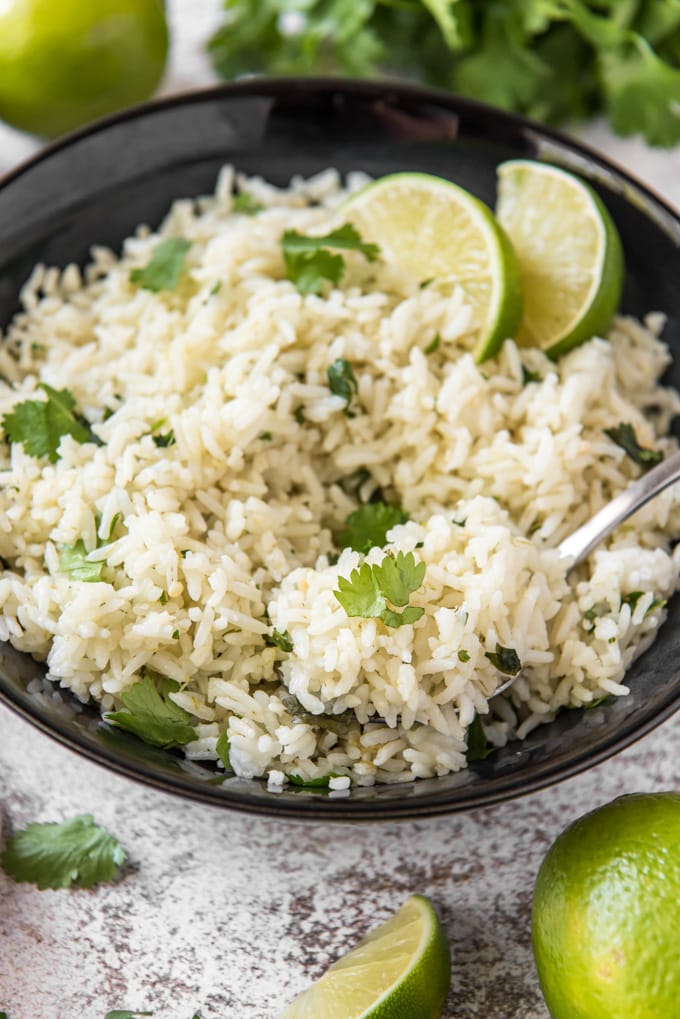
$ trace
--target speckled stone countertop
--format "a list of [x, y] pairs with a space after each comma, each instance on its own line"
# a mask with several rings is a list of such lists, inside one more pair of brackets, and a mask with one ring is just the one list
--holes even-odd
[[[673, 719], [618, 757], [557, 787], [505, 805], [447, 819], [363, 827], [282, 824], [192, 804], [142, 787], [82, 760], [0, 706], [0, 822], [4, 834], [33, 820], [60, 820], [89, 811], [121, 841], [130, 856], [122, 881], [90, 891], [44, 891], [11, 882], [0, 872], [0, 1008], [11, 1019], [102, 1019], [109, 1009], [152, 1011], [157, 1019], [190, 1019], [197, 1010], [204, 1019], [272, 1019], [288, 1000], [322, 972], [326, 965], [417, 890], [434, 898], [449, 933], [453, 954], [452, 991], [442, 1019], [547, 1019], [533, 965], [530, 942], [530, 901], [535, 874], [550, 843], [572, 819], [621, 793], [680, 787], [680, 716]], [[169, 9], [176, 36], [166, 91], [212, 80], [201, 47], [219, 17], [219, 0], [170, 0]], [[639, 142], [616, 139], [598, 123], [581, 132], [586, 139], [680, 206], [680, 152], [652, 152]], [[0, 172], [33, 151], [35, 142], [0, 126]]]

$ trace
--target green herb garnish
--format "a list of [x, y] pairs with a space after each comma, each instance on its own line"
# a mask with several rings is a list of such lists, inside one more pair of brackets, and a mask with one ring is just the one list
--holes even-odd
[[158, 243], [155, 247], [150, 260], [146, 266], [133, 269], [129, 276], [130, 282], [142, 288], [155, 292], [160, 292], [166, 290], [172, 291], [176, 289], [183, 269], [187, 253], [192, 243], [184, 238], [166, 238]]
[[522, 375], [522, 385], [524, 386], [528, 384], [541, 381], [542, 377], [538, 371], [534, 371], [528, 368], [523, 364], [521, 365]]
[[265, 645], [278, 647], [283, 652], [293, 652], [293, 643], [287, 630], [280, 632], [274, 627], [271, 634], [264, 634]]
[[469, 653], [466, 650], [462, 649], [457, 652], [459, 660], [463, 663], [465, 663], [469, 661], [471, 657]]
[[[633, 614], [638, 602], [647, 592], [639, 591], [633, 591], [621, 597], [621, 605], [629, 605]], [[653, 599], [645, 613], [645, 616], [649, 615], [655, 608], [664, 608], [667, 604], [666, 600]]]
[[321, 294], [327, 281], [336, 284], [340, 282], [344, 273], [345, 264], [342, 255], [331, 253], [328, 248], [359, 251], [371, 262], [375, 261], [379, 254], [379, 247], [375, 244], [363, 242], [356, 228], [348, 223], [323, 236], [306, 236], [294, 230], [286, 230], [282, 237], [282, 248], [287, 279], [294, 283], [300, 292], [308, 294]]
[[315, 788], [328, 788], [332, 778], [345, 777], [337, 773], [332, 772], [325, 775], [314, 778], [305, 778], [293, 773], [287, 773], [286, 776], [290, 784], [300, 787]]
[[[338, 590], [332, 592], [350, 617], [378, 618], [387, 625], [394, 628], [416, 622], [424, 613], [424, 607], [408, 605], [410, 595], [421, 586], [426, 572], [425, 562], [416, 563], [412, 551], [406, 554], [399, 552], [396, 557], [387, 555], [378, 566], [365, 563], [352, 571], [349, 578], [338, 577]], [[406, 606], [401, 613], [388, 607], [388, 602], [397, 607]]]
[[430, 355], [438, 350], [441, 344], [441, 337], [438, 331], [430, 342], [424, 349], [424, 355]]
[[522, 667], [520, 659], [515, 649], [511, 648], [505, 648], [497, 642], [495, 652], [485, 652], [485, 655], [498, 670], [503, 673], [512, 676], [518, 675]]
[[226, 770], [231, 770], [230, 755], [230, 745], [226, 730], [219, 735], [215, 749], [222, 764]]
[[126, 859], [126, 854], [117, 841], [103, 828], [95, 825], [92, 815], [85, 814], [60, 823], [33, 823], [10, 836], [0, 857], [0, 864], [6, 873], [16, 881], [34, 883], [39, 889], [68, 887], [72, 885], [87, 888], [113, 879]]
[[2, 417], [2, 426], [8, 440], [12, 443], [21, 443], [28, 454], [35, 457], [47, 456], [52, 464], [59, 459], [58, 449], [61, 438], [65, 435], [71, 435], [79, 443], [93, 442], [98, 445], [104, 444], [92, 431], [86, 419], [75, 410], [76, 403], [73, 395], [68, 389], [56, 390], [45, 383], [39, 383], [37, 387], [46, 393], [47, 401], [28, 400], [20, 403]]
[[374, 547], [381, 547], [385, 545], [387, 532], [394, 526], [405, 523], [410, 519], [408, 514], [400, 507], [387, 504], [380, 501], [361, 505], [347, 516], [345, 528], [337, 536], [337, 543], [340, 548], [351, 548], [364, 554]]
[[59, 552], [59, 572], [68, 573], [73, 580], [92, 583], [101, 581], [105, 560], [93, 561], [87, 561], [88, 552], [82, 539], [78, 539], [74, 544], [62, 546]]
[[174, 445], [176, 441], [173, 428], [166, 433], [153, 435], [152, 438], [155, 445], [160, 448], [166, 448]]
[[496, 749], [487, 739], [484, 727], [479, 714], [475, 714], [473, 721], [468, 727], [467, 732], [467, 749], [466, 758], [469, 763], [485, 760]]
[[626, 452], [632, 460], [646, 472], [663, 460], [665, 454], [660, 450], [655, 450], [644, 447], [638, 443], [634, 429], [630, 423], [622, 423], [615, 427], [604, 430], [606, 435]]
[[358, 383], [350, 363], [345, 358], [338, 358], [327, 369], [328, 382], [331, 392], [345, 400], [344, 413], [348, 416], [353, 416], [349, 406], [358, 393]]
[[191, 716], [169, 698], [169, 694], [179, 689], [179, 684], [165, 677], [159, 677], [158, 688], [152, 677], [147, 675], [121, 694], [121, 699], [126, 709], [105, 714], [104, 718], [112, 724], [132, 733], [150, 745], [166, 749], [183, 746], [197, 738], [196, 730], [189, 724]]
[[250, 216], [255, 215], [264, 209], [264, 206], [249, 193], [245, 191], [241, 191], [232, 196], [232, 211]]

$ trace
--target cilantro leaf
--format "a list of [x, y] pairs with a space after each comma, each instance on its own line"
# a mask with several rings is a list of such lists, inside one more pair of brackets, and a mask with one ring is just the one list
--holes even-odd
[[127, 711], [118, 711], [105, 714], [105, 719], [112, 724], [132, 733], [153, 746], [168, 749], [182, 746], [198, 738], [196, 731], [189, 723], [190, 715], [168, 698], [169, 694], [180, 688], [174, 681], [161, 677], [158, 690], [152, 677], [147, 675], [121, 694], [121, 699]]
[[[628, 604], [631, 609], [631, 613], [634, 612], [638, 602], [647, 592], [639, 591], [635, 591], [625, 594], [621, 599], [621, 605]], [[645, 617], [657, 608], [664, 608], [667, 603], [665, 600], [653, 599], [645, 613]]]
[[344, 274], [345, 263], [341, 255], [331, 253], [328, 248], [359, 251], [370, 261], [375, 261], [379, 254], [379, 248], [376, 244], [364, 243], [355, 227], [348, 223], [323, 236], [306, 236], [294, 230], [286, 230], [282, 237], [282, 248], [287, 279], [294, 283], [300, 292], [314, 294], [322, 293], [326, 280], [337, 285]]
[[47, 394], [47, 401], [28, 400], [20, 403], [2, 417], [2, 426], [10, 443], [21, 443], [28, 454], [35, 457], [47, 456], [52, 464], [59, 459], [58, 448], [62, 436], [69, 434], [79, 443], [93, 442], [102, 446], [102, 442], [92, 431], [86, 419], [75, 410], [76, 402], [74, 396], [68, 389], [56, 390], [44, 382], [37, 386]]
[[35, 883], [39, 889], [49, 888], [56, 889], [74, 885], [85, 888], [113, 879], [126, 859], [126, 854], [117, 841], [103, 828], [95, 825], [92, 815], [85, 814], [60, 823], [33, 823], [9, 837], [5, 850], [0, 855], [0, 864], [7, 874], [19, 882]]
[[372, 568], [377, 578], [380, 588], [392, 604], [400, 607], [408, 605], [410, 594], [421, 586], [426, 572], [426, 564], [422, 562], [416, 563], [412, 551], [406, 554], [399, 552], [395, 558], [386, 555], [381, 564]]
[[470, 661], [471, 656], [469, 652], [464, 649], [460, 649], [457, 653], [460, 662], [465, 663]]
[[620, 423], [618, 426], [604, 430], [605, 434], [624, 450], [636, 464], [646, 472], [664, 459], [663, 451], [643, 447], [638, 443], [633, 426], [629, 423]]
[[484, 760], [496, 749], [487, 739], [484, 727], [479, 714], [475, 714], [473, 721], [468, 727], [467, 732], [467, 749], [466, 758], [468, 763]]
[[73, 580], [85, 582], [98, 582], [102, 580], [102, 574], [105, 564], [104, 560], [94, 561], [87, 561], [88, 554], [83, 539], [79, 539], [73, 544], [62, 546], [59, 553], [59, 572], [70, 574]]
[[485, 652], [485, 655], [498, 670], [503, 673], [512, 676], [517, 675], [523, 667], [515, 649], [511, 648], [505, 648], [497, 642], [495, 652]]
[[175, 290], [182, 272], [188, 250], [191, 246], [191, 242], [183, 238], [166, 238], [158, 243], [152, 253], [150, 261], [143, 267], [133, 269], [129, 276], [130, 282], [156, 293], [165, 290]]
[[522, 375], [522, 385], [524, 386], [528, 384], [542, 381], [541, 376], [539, 372], [529, 369], [522, 363], [521, 367]]
[[332, 393], [344, 399], [345, 403], [344, 414], [351, 416], [350, 406], [358, 391], [358, 383], [351, 365], [345, 358], [338, 358], [327, 368], [327, 375], [329, 387]]
[[629, 45], [601, 53], [600, 66], [608, 110], [615, 132], [626, 135], [641, 131], [651, 144], [670, 147], [680, 142], [680, 68], [671, 66], [658, 56], [647, 42], [637, 34], [634, 38], [635, 48]]
[[387, 532], [394, 526], [405, 523], [410, 519], [408, 514], [400, 507], [380, 501], [361, 505], [358, 509], [349, 514], [346, 520], [346, 527], [337, 535], [337, 543], [340, 548], [351, 548], [364, 554], [374, 547], [381, 547], [385, 545]]
[[[416, 622], [424, 613], [424, 607], [407, 605], [410, 596], [422, 583], [426, 569], [426, 563], [416, 563], [412, 552], [407, 553], [399, 552], [396, 557], [386, 556], [381, 564], [371, 565], [365, 563], [352, 571], [349, 578], [338, 577], [338, 590], [332, 592], [349, 617], [378, 618], [386, 625], [394, 628]], [[394, 605], [407, 606], [400, 614], [387, 605], [388, 600]]]
[[230, 760], [230, 745], [226, 730], [220, 734], [216, 744], [216, 751], [221, 762], [226, 770], [232, 770]]
[[338, 577], [338, 590], [334, 591], [335, 596], [349, 617], [380, 618], [387, 608], [386, 601], [372, 566], [364, 562], [360, 567], [352, 571], [349, 578]]
[[246, 191], [240, 191], [232, 196], [232, 211], [251, 216], [255, 215], [264, 209], [264, 206]]
[[275, 628], [273, 628], [271, 634], [264, 634], [265, 645], [278, 647], [281, 651], [288, 652], [293, 651], [293, 643], [290, 638], [288, 630], [280, 632]]

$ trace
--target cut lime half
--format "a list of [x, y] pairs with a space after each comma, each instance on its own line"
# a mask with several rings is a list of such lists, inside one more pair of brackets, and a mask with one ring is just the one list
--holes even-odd
[[412, 895], [398, 912], [359, 943], [355, 948], [332, 965], [318, 981], [294, 1000], [281, 1015], [279, 1019], [436, 1019], [447, 996], [450, 982], [450, 950], [445, 932], [430, 901], [422, 895]]
[[605, 333], [619, 304], [624, 278], [624, 267], [621, 241], [610, 215], [598, 195], [586, 184], [568, 172], [553, 166], [525, 160], [512, 160], [499, 166], [497, 216], [510, 237], [520, 262], [524, 286], [524, 312], [519, 333], [519, 344], [540, 348], [554, 359], [591, 337]]
[[404, 172], [383, 177], [368, 185], [344, 203], [342, 211], [355, 225], [365, 241], [377, 243], [384, 258], [412, 276], [419, 282], [429, 281], [460, 285], [474, 310], [475, 324], [474, 356], [478, 363], [495, 355], [504, 340], [515, 335], [522, 314], [521, 272], [511, 244], [489, 208], [466, 190], [444, 179], [426, 174]]

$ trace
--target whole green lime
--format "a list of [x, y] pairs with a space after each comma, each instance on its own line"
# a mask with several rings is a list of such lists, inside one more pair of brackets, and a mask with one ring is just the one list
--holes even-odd
[[676, 1019], [680, 1013], [680, 793], [671, 792], [625, 795], [577, 820], [556, 839], [540, 869], [534, 891], [532, 925], [534, 955], [545, 1000], [553, 1019]]
[[54, 137], [96, 118], [147, 98], [156, 88], [164, 69], [168, 46], [168, 32], [162, 0], [0, 0], [0, 118], [20, 129], [44, 136]]

